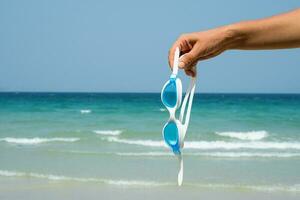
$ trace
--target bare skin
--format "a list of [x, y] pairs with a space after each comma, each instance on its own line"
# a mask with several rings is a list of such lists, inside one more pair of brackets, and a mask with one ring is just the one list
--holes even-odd
[[296, 48], [300, 47], [300, 9], [297, 9], [290, 12], [259, 20], [246, 21], [217, 28], [205, 31], [190, 33], [181, 35], [173, 45], [169, 52], [169, 64], [171, 68], [173, 65], [173, 58], [176, 47], [180, 47], [181, 55], [179, 65], [180, 68], [184, 69], [186, 74], [190, 76], [195, 76], [196, 74], [194, 69], [198, 61], [208, 59], [216, 56], [227, 50], [235, 49], [248, 50], [282, 49], [287, 48]]

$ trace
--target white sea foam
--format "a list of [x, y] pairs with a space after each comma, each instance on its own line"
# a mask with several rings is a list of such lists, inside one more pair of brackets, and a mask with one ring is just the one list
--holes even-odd
[[162, 112], [164, 112], [168, 110], [164, 108], [163, 108], [158, 109]]
[[[274, 142], [264, 141], [266, 142], [260, 141], [238, 142], [215, 141], [186, 141], [184, 144], [184, 148], [189, 149], [204, 149], [202, 150], [208, 149], [206, 150], [213, 149], [224, 149], [228, 150], [237, 149], [278, 149], [282, 150], [289, 149], [293, 149], [300, 150], [300, 142]], [[125, 144], [136, 145], [152, 147], [166, 147], [166, 145], [163, 141], [145, 140], [137, 140], [123, 139], [116, 137], [111, 136], [113, 137], [102, 138], [103, 140], [107, 140], [109, 142], [123, 143]]]
[[261, 141], [253, 142], [234, 142], [214, 141], [192, 141], [190, 142], [186, 142], [185, 145], [186, 148], [195, 149], [224, 149], [228, 150], [233, 149], [279, 149], [283, 150], [288, 149], [295, 149], [299, 150], [300, 148], [300, 143], [298, 142], [259, 142]]
[[299, 193], [300, 191], [300, 184], [288, 185], [280, 185], [282, 184], [274, 185], [253, 185], [233, 184], [199, 184], [195, 183], [197, 184], [185, 184], [201, 188], [216, 189], [220, 189], [239, 190], [247, 190], [252, 191], [271, 192], [286, 192]]
[[280, 153], [278, 152], [270, 153], [248, 152], [211, 152], [207, 153], [192, 153], [187, 155], [195, 156], [199, 156], [214, 157], [222, 157], [227, 158], [225, 157], [232, 158], [241, 158], [245, 157], [245, 158], [249, 157], [253, 157], [272, 158], [287, 158], [296, 157], [300, 157], [300, 153]]
[[[282, 158], [287, 158], [300, 157], [300, 153], [268, 152], [242, 152], [238, 151], [240, 152], [185, 152], [184, 154], [185, 156], [206, 157], [228, 158]], [[172, 157], [174, 154], [170, 152], [159, 151], [147, 152], [108, 152], [86, 151], [56, 151], [55, 149], [55, 152], [65, 153], [80, 154], [88, 154], [109, 155], [113, 155], [131, 157]]]
[[162, 141], [145, 140], [135, 140], [121, 139], [117, 137], [113, 137], [114, 136], [110, 137], [104, 138], [101, 139], [106, 140], [110, 142], [124, 143], [126, 144], [139, 145], [153, 147], [161, 147], [166, 146], [164, 142]]
[[29, 172], [7, 171], [9, 170], [0, 170], [0, 176], [11, 177], [21, 177], [45, 179], [53, 181], [65, 181], [86, 182], [92, 182], [121, 186], [140, 186], [145, 187], [143, 186], [152, 187], [167, 185], [173, 185], [170, 183], [163, 183], [151, 181], [135, 180], [113, 180], [109, 179], [91, 178], [86, 178], [74, 177], [57, 175], [49, 174], [44, 174]]
[[128, 180], [104, 180], [104, 183], [112, 185], [123, 186], [142, 186], [153, 187], [169, 185], [174, 185], [171, 183], [163, 183], [152, 181], [144, 181]]
[[0, 138], [0, 141], [3, 141], [9, 143], [19, 144], [28, 145], [32, 145], [44, 143], [53, 142], [75, 142], [80, 140], [80, 138], [41, 138], [37, 137], [31, 138], [20, 138], [6, 137], [4, 138]]
[[0, 170], [0, 176], [5, 176], [9, 177], [18, 176], [25, 176], [25, 173], [12, 171], [2, 170]]
[[82, 109], [84, 110], [80, 110], [81, 114], [86, 114], [91, 113], [91, 110], [87, 109]]
[[[250, 152], [200, 152], [194, 152], [192, 153], [185, 153], [186, 156], [195, 156], [210, 157], [231, 158], [248, 158], [252, 157], [273, 158], [285, 158], [300, 157], [300, 153], [284, 153], [276, 152], [270, 153]], [[115, 154], [120, 156], [139, 157], [158, 157], [173, 156], [173, 154], [172, 153], [162, 152], [116, 152]]]
[[260, 140], [267, 137], [268, 135], [267, 131], [261, 130], [262, 131], [258, 131], [240, 132], [216, 132], [216, 134], [220, 136], [233, 138], [243, 140], [249, 140], [253, 141], [256, 140]]
[[116, 136], [121, 134], [122, 132], [122, 130], [94, 130], [93, 132], [97, 134], [104, 135]]
[[144, 157], [148, 156], [153, 157], [169, 156], [173, 156], [174, 154], [170, 152], [116, 152], [115, 154], [120, 156], [124, 156], [135, 157], [135, 156], [140, 157], [138, 156]]
[[[33, 178], [44, 179], [52, 181], [63, 181], [84, 182], [88, 182], [105, 184], [126, 187], [150, 187], [175, 186], [177, 183], [152, 181], [142, 180], [117, 180], [94, 178], [90, 178], [74, 177], [57, 175], [49, 174], [43, 174], [31, 172], [20, 172], [16, 171], [0, 170], [0, 176], [8, 177]], [[187, 186], [199, 188], [217, 189], [221, 189], [240, 190], [240, 189], [267, 192], [285, 192], [300, 193], [300, 184], [290, 185], [253, 185], [231, 184], [215, 184], [203, 183], [205, 184], [199, 183], [190, 183], [186, 182], [188, 183], [183, 183]]]

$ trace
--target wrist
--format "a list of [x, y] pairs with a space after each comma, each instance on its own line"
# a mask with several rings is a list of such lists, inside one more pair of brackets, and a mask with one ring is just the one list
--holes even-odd
[[247, 39], [247, 34], [244, 32], [241, 24], [237, 23], [238, 24], [233, 24], [222, 27], [223, 35], [227, 50], [234, 49], [238, 49], [243, 47]]

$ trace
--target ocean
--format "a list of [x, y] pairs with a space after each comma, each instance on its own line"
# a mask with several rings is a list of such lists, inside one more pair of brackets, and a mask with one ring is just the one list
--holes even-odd
[[9, 197], [15, 191], [39, 191], [42, 184], [44, 188], [79, 186], [87, 189], [91, 185], [101, 191], [110, 190], [114, 191], [136, 189], [161, 191], [167, 191], [172, 195], [174, 191], [182, 191], [187, 198], [191, 192], [194, 196], [205, 191], [219, 191], [235, 193], [280, 195], [296, 199], [300, 197], [300, 95], [292, 94], [196, 94], [194, 100], [189, 128], [187, 134], [183, 151], [184, 161], [184, 176], [183, 185], [179, 188], [177, 184], [178, 163], [177, 159], [163, 141], [161, 131], [169, 116], [160, 99], [160, 93], [150, 93], [0, 93], [0, 197]]

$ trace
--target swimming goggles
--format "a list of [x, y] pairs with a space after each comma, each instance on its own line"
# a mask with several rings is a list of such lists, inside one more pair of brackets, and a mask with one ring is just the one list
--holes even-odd
[[[169, 119], [163, 128], [162, 134], [165, 141], [168, 146], [172, 149], [175, 154], [181, 154], [181, 150], [184, 145], [184, 140], [187, 130], [189, 122], [194, 93], [195, 92], [196, 78], [192, 76], [190, 85], [185, 95], [182, 105], [181, 104], [182, 96], [182, 85], [181, 81], [177, 76], [178, 71], [179, 55], [180, 51], [178, 46], [175, 51], [173, 70], [169, 80], [164, 84], [161, 94], [161, 99], [163, 103], [168, 110], [170, 114], [170, 118]], [[181, 105], [181, 109], [180, 111], [179, 120], [175, 117], [176, 111]], [[188, 102], [187, 111], [186, 106]], [[185, 110], [186, 113], [184, 117]]]

